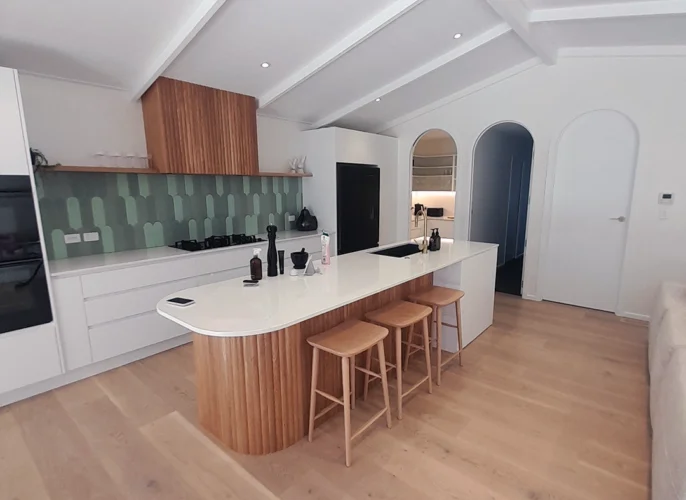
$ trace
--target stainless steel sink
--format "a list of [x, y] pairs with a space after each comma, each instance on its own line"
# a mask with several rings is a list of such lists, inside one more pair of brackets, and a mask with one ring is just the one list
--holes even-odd
[[415, 254], [420, 253], [419, 245], [415, 244], [403, 244], [398, 246], [392, 247], [377, 251], [371, 253], [378, 255], [400, 258], [403, 258]]

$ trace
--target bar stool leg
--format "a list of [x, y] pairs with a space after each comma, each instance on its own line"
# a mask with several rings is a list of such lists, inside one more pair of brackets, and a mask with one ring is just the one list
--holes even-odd
[[[401, 353], [402, 345], [402, 328], [396, 328], [395, 330], [396, 372], [397, 381], [396, 382], [398, 420], [402, 420], [403, 417], [402, 412], [403, 386], [402, 385], [402, 351]], [[386, 368], [382, 366], [382, 371]]]
[[[433, 391], [432, 384], [432, 373], [430, 357], [430, 345], [429, 332], [428, 317], [423, 318], [423, 327], [424, 347], [426, 363], [427, 370], [428, 376], [428, 382], [429, 392], [431, 395]], [[439, 367], [439, 374], [440, 372], [440, 365]]]
[[346, 466], [350, 468], [351, 462], [351, 427], [350, 414], [351, 410], [350, 405], [350, 358], [343, 356], [342, 361], [343, 398], [344, 406], [344, 416], [345, 438], [345, 454]]
[[459, 366], [462, 366], [462, 356], [461, 358], [463, 348], [462, 335], [461, 311], [460, 300], [455, 301], [456, 311], [457, 326], [458, 342], [458, 358]]
[[[365, 373], [364, 383], [363, 400], [366, 401], [368, 394], [368, 388], [370, 380], [370, 375], [367, 373]], [[371, 357], [372, 353], [370, 348], [366, 353], [365, 367], [367, 371], [371, 371]]]
[[409, 326], [408, 345], [406, 346], [406, 350], [404, 360], [404, 371], [407, 371], [409, 363], [410, 351], [414, 335], [414, 324], [413, 324]]
[[392, 419], [390, 405], [390, 401], [387, 377], [387, 374], [385, 368], [385, 356], [384, 345], [383, 340], [377, 343], [378, 354], [381, 366], [384, 367], [380, 370], [381, 372], [382, 386], [383, 392], [384, 402], [386, 409], [386, 417], [387, 427], [390, 429], [392, 426]]
[[442, 315], [440, 307], [434, 307], [436, 318], [436, 331], [437, 343], [436, 347], [437, 353], [437, 385], [440, 386], [441, 384], [442, 355]]
[[315, 347], [313, 351], [312, 370], [312, 374], [310, 398], [309, 428], [308, 437], [308, 441], [312, 443], [314, 426], [316, 403], [316, 391], [318, 379], [319, 351], [319, 349]]
[[356, 368], [355, 370], [356, 362], [356, 358], [354, 354], [350, 359], [350, 368], [351, 390], [351, 408], [355, 410], [356, 404]]

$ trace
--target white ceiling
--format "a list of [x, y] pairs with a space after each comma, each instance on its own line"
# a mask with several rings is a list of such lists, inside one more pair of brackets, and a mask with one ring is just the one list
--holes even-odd
[[[256, 96], [260, 104], [260, 113], [308, 123], [315, 127], [333, 124], [371, 131], [382, 130], [438, 100], [447, 99], [496, 76], [530, 64], [556, 64], [557, 57], [575, 49], [627, 51], [665, 50], [682, 47], [686, 56], [686, 0], [226, 0], [1, 0], [0, 5], [0, 64], [28, 72], [125, 89], [135, 98], [159, 75]], [[268, 69], [261, 68], [262, 61], [272, 63]], [[458, 40], [452, 37], [457, 31], [464, 35]]]

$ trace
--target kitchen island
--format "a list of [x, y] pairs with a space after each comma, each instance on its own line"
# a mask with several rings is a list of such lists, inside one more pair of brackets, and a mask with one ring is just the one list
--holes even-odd
[[[306, 339], [351, 318], [363, 319], [365, 313], [434, 284], [463, 290], [462, 313], [463, 341], [465, 346], [492, 324], [497, 245], [445, 240], [440, 251], [400, 258], [375, 255], [369, 250], [332, 258], [330, 266], [319, 266], [321, 274], [294, 277], [287, 274], [262, 280], [258, 287], [245, 287], [241, 278], [188, 289], [163, 298], [157, 305], [158, 313], [193, 332], [199, 421], [206, 430], [230, 449], [243, 453], [260, 455], [279, 451], [297, 442], [305, 435], [308, 410], [309, 379], [312, 353]], [[324, 354], [320, 360], [320, 390], [339, 395], [343, 389], [338, 359]], [[457, 352], [456, 319], [453, 307], [444, 311], [443, 350]], [[166, 300], [173, 297], [185, 297], [196, 302], [187, 308], [170, 305]]]

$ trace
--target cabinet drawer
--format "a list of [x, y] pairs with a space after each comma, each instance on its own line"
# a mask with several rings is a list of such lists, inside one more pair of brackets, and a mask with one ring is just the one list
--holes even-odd
[[188, 332], [187, 329], [162, 317], [155, 312], [151, 312], [138, 316], [116, 321], [90, 328], [89, 333], [94, 363], [100, 361], [129, 352], [173, 338]]
[[191, 288], [197, 286], [197, 277], [161, 284], [101, 297], [92, 298], [85, 301], [85, 308], [88, 327], [148, 312], [155, 311], [157, 302], [164, 297], [184, 289]]
[[176, 281], [196, 276], [196, 268], [197, 258], [184, 258], [171, 261], [133, 267], [93, 274], [87, 274], [82, 277], [83, 297], [91, 297], [109, 294], [148, 286]]
[[54, 323], [3, 334], [0, 338], [0, 393], [7, 392], [57, 376], [62, 372]]

